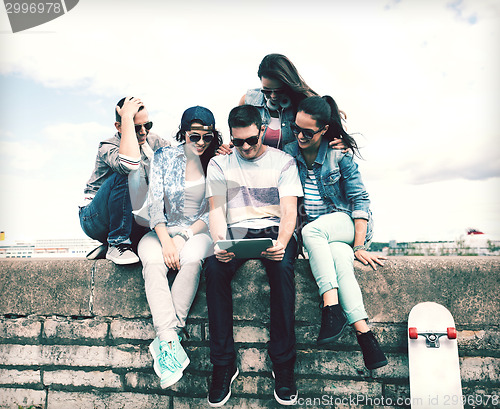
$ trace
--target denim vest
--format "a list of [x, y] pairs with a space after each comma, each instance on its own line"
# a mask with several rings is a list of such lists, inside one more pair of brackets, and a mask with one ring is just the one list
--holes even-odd
[[[293, 106], [290, 107], [279, 111], [280, 115], [281, 129], [281, 141], [279, 149], [284, 150], [284, 146], [296, 140], [291, 130], [291, 125], [295, 120], [295, 112]], [[264, 97], [260, 89], [252, 89], [247, 91], [245, 98], [245, 103], [251, 105], [256, 106], [261, 114], [262, 122], [265, 127], [266, 132], [271, 120], [271, 116]]]
[[208, 227], [208, 200], [204, 198], [199, 210], [193, 217], [186, 217], [184, 213], [185, 185], [185, 172], [187, 160], [184, 151], [184, 143], [175, 147], [167, 147], [158, 149], [155, 153], [151, 168], [148, 198], [148, 207], [151, 230], [159, 223], [165, 223], [167, 227], [182, 226], [189, 226], [199, 219], [203, 221]]
[[[360, 173], [351, 153], [343, 153], [339, 150], [329, 148], [327, 139], [323, 139], [320, 146], [316, 159], [312, 166], [316, 179], [319, 193], [331, 213], [339, 211], [347, 213], [354, 219], [366, 219], [368, 222], [365, 242], [370, 241], [373, 235], [373, 218], [369, 207], [370, 203], [369, 196], [362, 181]], [[302, 185], [304, 186], [307, 175], [307, 165], [296, 141], [287, 146], [285, 151], [295, 157], [297, 164]]]

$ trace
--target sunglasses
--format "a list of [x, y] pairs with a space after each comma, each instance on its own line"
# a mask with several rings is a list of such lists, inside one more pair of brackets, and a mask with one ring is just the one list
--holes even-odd
[[260, 133], [259, 135], [254, 136], [246, 138], [247, 139], [241, 139], [237, 138], [237, 139], [232, 138], [232, 142], [234, 146], [239, 147], [243, 146], [246, 143], [251, 146], [256, 145], [258, 142], [260, 137]]
[[189, 138], [191, 142], [196, 143], [203, 139], [204, 142], [209, 143], [211, 142], [214, 137], [214, 134], [212, 133], [207, 133], [203, 135], [201, 135], [197, 133], [187, 133], [187, 135]]
[[299, 127], [296, 123], [292, 123], [291, 125], [291, 129], [293, 133], [296, 137], [301, 133], [302, 133], [303, 137], [308, 140], [312, 139], [315, 135], [325, 129], [325, 125], [320, 129], [316, 131], [310, 129], [306, 129]]
[[277, 88], [275, 89], [261, 89], [261, 92], [267, 97], [271, 96], [272, 93], [281, 94], [285, 93], [283, 88]]
[[135, 132], [138, 133], [139, 133], [144, 125], [145, 130], [148, 131], [152, 128], [153, 124], [150, 120], [149, 122], [143, 123], [145, 124], [134, 125], [135, 129]]

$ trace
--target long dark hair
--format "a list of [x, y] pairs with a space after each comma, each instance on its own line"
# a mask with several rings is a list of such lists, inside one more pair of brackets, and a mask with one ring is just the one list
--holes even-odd
[[311, 89], [300, 75], [292, 62], [285, 56], [281, 54], [269, 54], [264, 57], [259, 66], [258, 71], [258, 75], [261, 80], [264, 77], [281, 81], [284, 85], [286, 94], [290, 97], [294, 106], [297, 107], [300, 101], [310, 96], [319, 95]]
[[358, 146], [354, 138], [345, 131], [342, 125], [340, 112], [334, 99], [330, 96], [327, 95], [322, 97], [316, 96], [309, 97], [301, 101], [298, 107], [297, 112], [301, 111], [310, 115], [315, 120], [318, 127], [321, 128], [328, 124], [330, 126], [324, 136], [327, 140], [331, 141], [335, 138], [341, 138], [344, 144], [348, 148], [357, 156], [361, 158]]
[[[200, 157], [200, 159], [205, 176], [206, 177], [208, 164], [211, 158], [214, 157], [218, 149], [222, 144], [222, 136], [219, 131], [214, 129], [213, 131], [214, 137], [210, 144], [204, 152]], [[180, 130], [175, 134], [175, 139], [179, 142], [186, 142], [186, 131], [178, 129]], [[199, 122], [197, 119], [195, 122]]]

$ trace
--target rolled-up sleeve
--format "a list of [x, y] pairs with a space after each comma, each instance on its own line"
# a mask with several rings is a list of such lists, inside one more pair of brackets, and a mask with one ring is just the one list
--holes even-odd
[[369, 214], [370, 202], [368, 193], [363, 183], [358, 167], [351, 154], [346, 154], [339, 162], [339, 166], [342, 177], [341, 181], [347, 198], [352, 206], [352, 213], [351, 215], [353, 219], [369, 219]]

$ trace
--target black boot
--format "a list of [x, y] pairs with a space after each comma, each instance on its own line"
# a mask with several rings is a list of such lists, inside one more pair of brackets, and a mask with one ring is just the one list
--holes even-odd
[[357, 332], [357, 339], [362, 351], [365, 365], [370, 370], [374, 369], [379, 368], [388, 364], [388, 362], [381, 348], [372, 331], [367, 331], [369, 332], [363, 333]]
[[336, 304], [331, 306], [326, 306], [322, 308], [322, 312], [321, 327], [317, 342], [318, 345], [323, 345], [334, 341], [340, 337], [344, 329], [347, 325], [347, 320], [343, 311], [340, 305]]

